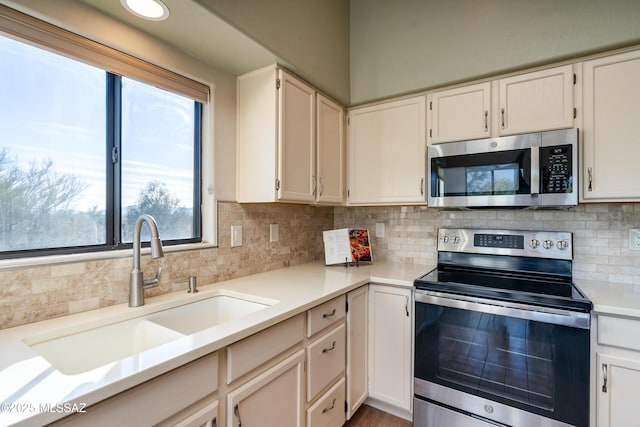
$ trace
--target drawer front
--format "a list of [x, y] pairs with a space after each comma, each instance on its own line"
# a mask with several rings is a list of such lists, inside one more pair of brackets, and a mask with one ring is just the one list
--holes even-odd
[[343, 295], [332, 300], [326, 302], [307, 311], [308, 318], [307, 337], [310, 337], [325, 328], [344, 318], [345, 312], [346, 296]]
[[307, 398], [310, 402], [321, 391], [326, 387], [341, 373], [345, 371], [345, 325], [341, 324], [340, 326], [319, 338], [308, 346], [307, 357], [308, 374], [307, 391]]
[[597, 320], [598, 340], [599, 344], [619, 347], [633, 350], [640, 351], [640, 336], [637, 332], [640, 328], [640, 320], [608, 316], [598, 316]]
[[304, 313], [294, 317], [244, 339], [227, 347], [227, 385], [241, 376], [255, 368], [265, 363], [274, 357], [302, 341], [304, 337]]
[[344, 404], [345, 400], [345, 381], [342, 377], [338, 383], [337, 383], [329, 390], [313, 405], [307, 411], [307, 427], [340, 427], [344, 424], [345, 420]]

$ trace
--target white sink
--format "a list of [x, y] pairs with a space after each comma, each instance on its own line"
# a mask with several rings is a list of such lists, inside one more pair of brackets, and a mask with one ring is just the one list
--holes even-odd
[[244, 316], [273, 305], [276, 301], [228, 291], [220, 291], [219, 294], [202, 300], [169, 309], [147, 316], [147, 319], [155, 323], [188, 335]]
[[24, 342], [61, 372], [68, 375], [78, 374], [143, 352], [205, 329], [236, 319], [272, 305], [278, 301], [219, 289], [211, 296], [202, 296], [199, 300], [158, 311], [144, 314], [129, 320], [109, 322], [78, 331], [83, 325], [77, 325], [72, 332], [68, 330], [25, 339]]
[[144, 318], [136, 318], [130, 320], [119, 322], [72, 334], [59, 336], [45, 341], [27, 343], [34, 350], [50, 362], [57, 370], [68, 375], [78, 374], [142, 352], [185, 336], [180, 333], [149, 321]]

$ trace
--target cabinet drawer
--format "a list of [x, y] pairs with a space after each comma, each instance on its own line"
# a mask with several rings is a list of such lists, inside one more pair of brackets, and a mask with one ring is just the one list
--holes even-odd
[[227, 385], [241, 376], [302, 341], [304, 334], [304, 321], [303, 314], [294, 317], [244, 339], [227, 347]]
[[308, 310], [307, 314], [308, 318], [307, 337], [310, 337], [339, 320], [344, 318], [345, 314], [345, 295], [341, 296]]
[[345, 381], [342, 377], [338, 383], [337, 383], [321, 398], [307, 410], [307, 427], [339, 427], [343, 425], [345, 421], [345, 414], [343, 408], [345, 397]]
[[345, 325], [341, 324], [340, 326], [321, 337], [308, 346], [307, 357], [308, 374], [307, 393], [307, 398], [309, 402], [321, 391], [333, 381], [339, 374], [345, 370]]
[[640, 328], [640, 320], [608, 316], [598, 316], [597, 320], [598, 336], [598, 343], [602, 345], [614, 346], [633, 350], [640, 351], [640, 336], [637, 332]]

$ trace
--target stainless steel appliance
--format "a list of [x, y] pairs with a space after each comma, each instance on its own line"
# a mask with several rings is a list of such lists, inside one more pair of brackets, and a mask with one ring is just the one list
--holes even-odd
[[414, 427], [453, 426], [589, 426], [590, 302], [572, 282], [572, 233], [554, 232], [446, 228], [438, 231], [438, 265], [434, 270], [415, 280]]
[[555, 207], [576, 205], [578, 200], [577, 176], [578, 172], [578, 130], [574, 128], [487, 139], [446, 143], [430, 145], [428, 149], [428, 203], [429, 207], [454, 208], [479, 207]]

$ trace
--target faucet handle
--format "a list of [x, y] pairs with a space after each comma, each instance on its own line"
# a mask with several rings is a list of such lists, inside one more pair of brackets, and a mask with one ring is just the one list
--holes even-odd
[[143, 286], [145, 288], [158, 287], [161, 276], [162, 267], [158, 267], [155, 278], [149, 279], [144, 279]]

